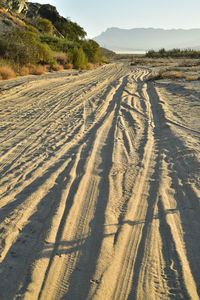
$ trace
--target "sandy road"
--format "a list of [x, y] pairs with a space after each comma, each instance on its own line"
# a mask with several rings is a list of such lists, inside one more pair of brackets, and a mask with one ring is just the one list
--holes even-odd
[[[146, 79], [150, 71], [144, 68], [132, 68], [125, 64], [115, 63], [90, 71], [84, 72], [75, 71], [49, 74], [38, 77], [31, 76], [9, 81], [4, 84], [0, 102], [0, 178], [1, 182], [0, 193], [0, 289], [1, 299], [56, 299], [82, 300], [87, 299], [122, 300], [129, 299], [200, 299], [200, 239], [199, 160], [200, 126], [197, 115], [197, 107], [200, 98], [196, 97], [189, 111], [193, 122], [189, 123], [182, 113], [184, 107], [186, 112], [189, 101], [185, 101], [180, 108], [180, 97], [170, 102], [172, 95], [169, 84], [162, 83], [156, 87]], [[176, 103], [180, 109], [176, 111]]]

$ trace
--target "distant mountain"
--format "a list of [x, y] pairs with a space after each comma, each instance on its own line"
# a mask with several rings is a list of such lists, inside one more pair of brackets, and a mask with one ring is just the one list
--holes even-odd
[[169, 49], [176, 48], [197, 48], [197, 45], [200, 45], [200, 29], [190, 29], [186, 30], [182, 29], [174, 29], [168, 30], [164, 29], [144, 28], [127, 29], [113, 28], [109, 28], [104, 32], [93, 39], [100, 44], [100, 46], [107, 48], [114, 51], [121, 51], [128, 50], [126, 51], [137, 50], [147, 50], [152, 49], [157, 50], [161, 48]]

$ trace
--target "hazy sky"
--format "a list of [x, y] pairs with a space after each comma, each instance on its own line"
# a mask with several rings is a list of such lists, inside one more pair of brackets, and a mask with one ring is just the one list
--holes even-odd
[[84, 28], [90, 38], [94, 37], [98, 35], [109, 27], [130, 28], [146, 27], [163, 28], [181, 28], [185, 29], [194, 28], [200, 28], [200, 20], [199, 16], [200, 10], [200, 0], [36, 0], [38, 1], [30, 0], [30, 2], [48, 3], [56, 6], [60, 14], [65, 17], [69, 17], [71, 20], [76, 22]]

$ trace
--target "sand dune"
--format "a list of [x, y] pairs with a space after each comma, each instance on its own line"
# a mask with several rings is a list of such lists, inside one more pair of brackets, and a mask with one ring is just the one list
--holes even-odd
[[200, 194], [199, 190], [200, 132], [199, 112], [200, 104], [200, 92], [199, 83], [160, 81], [155, 85], [145, 80], [152, 70], [144, 68], [135, 68], [122, 63], [114, 63], [87, 72], [69, 71], [44, 75], [40, 77], [33, 76], [23, 77], [3, 83], [0, 104], [0, 196], [0, 250], [0, 287], [1, 299], [56, 299], [80, 300], [85, 299], [114, 299], [118, 300], [133, 299], [200, 299], [200, 242], [199, 238], [200, 226]]

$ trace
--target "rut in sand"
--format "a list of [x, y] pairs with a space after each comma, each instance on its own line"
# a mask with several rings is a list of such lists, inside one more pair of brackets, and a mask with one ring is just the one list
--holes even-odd
[[[161, 90], [146, 80], [150, 70], [143, 68], [134, 68], [122, 63], [114, 63], [86, 72], [64, 72], [36, 77], [32, 76], [11, 80], [4, 84], [0, 104], [1, 131], [0, 142], [1, 155], [0, 160], [1, 189], [0, 216], [0, 232], [1, 256], [0, 283], [1, 299], [56, 299], [111, 299], [122, 300], [129, 299], [199, 299], [200, 292], [199, 281], [200, 262], [199, 257], [200, 249], [199, 234], [200, 230], [198, 194], [196, 177], [186, 172], [191, 156], [195, 166], [199, 164], [198, 155], [190, 151], [183, 138], [183, 132], [188, 131], [188, 127], [166, 117], [170, 108], [162, 98]], [[191, 128], [192, 139], [199, 141], [199, 131]]]

